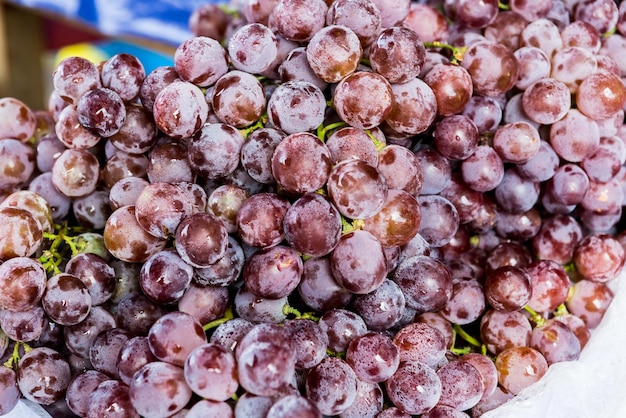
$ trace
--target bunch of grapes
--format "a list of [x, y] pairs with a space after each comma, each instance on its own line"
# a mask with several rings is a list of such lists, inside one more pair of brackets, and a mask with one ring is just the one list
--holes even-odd
[[612, 0], [472, 0], [413, 2], [406, 0], [234, 0], [226, 6], [206, 5], [195, 10], [188, 23], [194, 36], [177, 46], [172, 64], [147, 73], [138, 58], [122, 52], [99, 64], [74, 56], [57, 64], [47, 110], [32, 110], [17, 98], [0, 98], [0, 413], [9, 413], [22, 397], [42, 405], [55, 417], [312, 417], [477, 417], [501, 405], [541, 379], [553, 363], [576, 360], [611, 303], [625, 259], [626, 235], [621, 213], [626, 202], [626, 1], [618, 7]]

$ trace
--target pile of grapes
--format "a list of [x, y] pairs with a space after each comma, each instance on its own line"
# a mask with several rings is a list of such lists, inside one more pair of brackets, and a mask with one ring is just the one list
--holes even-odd
[[122, 52], [99, 64], [74, 56], [57, 64], [47, 110], [31, 109], [15, 97], [0, 98], [0, 415], [10, 412], [22, 397], [44, 406], [55, 417], [87, 417], [396, 418], [477, 417], [498, 407], [541, 378], [553, 363], [576, 360], [610, 304], [625, 260], [626, 146], [626, 1], [618, 7], [612, 0], [455, 0], [416, 2], [405, 0], [233, 0], [228, 6], [204, 5], [188, 21], [193, 36], [176, 47], [174, 65], [147, 72], [136, 57]]

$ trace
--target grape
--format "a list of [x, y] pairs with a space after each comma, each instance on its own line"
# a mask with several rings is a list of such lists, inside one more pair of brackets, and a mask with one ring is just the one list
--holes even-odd
[[310, 258], [304, 261], [302, 277], [298, 289], [298, 294], [306, 305], [316, 310], [325, 311], [336, 308], [346, 307], [352, 298], [352, 293], [340, 286], [332, 275], [330, 257], [324, 256], [317, 258]]
[[216, 80], [215, 85], [210, 96], [210, 102], [217, 118], [224, 123], [238, 128], [242, 128], [250, 125], [259, 119], [266, 109], [266, 100], [261, 83], [252, 75], [246, 72], [234, 70], [224, 74]]
[[161, 182], [157, 183], [152, 183], [145, 187], [137, 199], [135, 206], [135, 213], [136, 219], [140, 226], [148, 233], [157, 238], [166, 238], [169, 236], [174, 235], [178, 226], [182, 220], [193, 213], [192, 201], [189, 195], [180, 184], [175, 184]]
[[[442, 384], [435, 370], [423, 363], [417, 362], [405, 362], [401, 364], [395, 374], [385, 382], [386, 389], [389, 397], [395, 406], [409, 414], [422, 414], [433, 408], [439, 401], [442, 394]], [[414, 388], [421, 388], [415, 391]]]
[[135, 374], [129, 386], [128, 393], [132, 405], [141, 416], [168, 416], [184, 408], [192, 397], [192, 391], [187, 385], [184, 378], [184, 372], [182, 368], [172, 364], [160, 361], [157, 361], [148, 363], [139, 369]]
[[461, 169], [463, 180], [471, 189], [481, 192], [486, 192], [495, 189], [502, 181], [505, 170], [504, 163], [496, 148], [484, 145], [480, 145], [475, 148], [474, 152], [461, 163]]
[[55, 133], [56, 137], [64, 145], [69, 148], [80, 149], [87, 149], [97, 145], [101, 138], [100, 136], [81, 124], [78, 119], [79, 115], [75, 106], [71, 105], [64, 108], [60, 113], [55, 125]]
[[89, 350], [96, 337], [102, 332], [106, 330], [116, 328], [116, 323], [115, 318], [111, 313], [101, 306], [92, 306], [87, 317], [82, 321], [74, 325], [65, 326], [63, 334], [65, 344], [71, 353], [88, 360], [89, 356]]
[[357, 314], [361, 316], [369, 329], [377, 331], [382, 331], [393, 327], [401, 318], [405, 308], [406, 302], [404, 295], [396, 283], [386, 278], [377, 289], [365, 295], [357, 295], [352, 302], [352, 307]]
[[310, 131], [318, 127], [323, 121], [326, 104], [324, 96], [320, 88], [314, 84], [307, 81], [297, 81], [288, 81], [279, 85], [270, 97], [267, 104], [267, 112], [271, 123], [279, 129], [288, 134], [293, 134], [301, 132]]
[[254, 322], [265, 322], [282, 323], [287, 317], [284, 308], [287, 301], [287, 297], [276, 299], [261, 298], [243, 286], [237, 292], [235, 296], [234, 303], [235, 309], [237, 313], [241, 318]]
[[483, 41], [470, 46], [464, 55], [464, 58], [461, 64], [469, 73], [472, 78], [474, 91], [479, 94], [491, 97], [507, 92], [514, 86], [519, 77], [519, 65], [512, 51], [502, 45], [488, 41]]
[[303, 268], [302, 261], [297, 251], [289, 247], [279, 245], [269, 248], [260, 250], [251, 255], [245, 262], [243, 270], [243, 275], [244, 281], [249, 290], [260, 297], [274, 299], [285, 297], [298, 287]]
[[152, 255], [162, 250], [168, 242], [164, 239], [156, 237], [146, 232], [137, 221], [135, 206], [131, 205], [119, 208], [113, 212], [107, 221], [103, 232], [104, 242], [108, 251], [118, 259], [129, 262], [141, 262], [145, 261]]
[[254, 247], [270, 247], [278, 244], [284, 239], [283, 220], [287, 211], [291, 205], [288, 200], [274, 193], [258, 193], [245, 200], [239, 210], [237, 216], [238, 231], [243, 242]]
[[510, 213], [520, 213], [525, 212], [531, 209], [539, 199], [540, 188], [539, 184], [522, 178], [516, 169], [512, 168], [505, 170], [503, 178], [499, 185], [495, 189], [495, 197], [498, 204], [506, 211]]
[[403, 327], [397, 332], [393, 339], [394, 344], [398, 347], [399, 357], [401, 362], [418, 362], [433, 367], [439, 364], [444, 358], [446, 351], [446, 342], [443, 333], [437, 328], [426, 323], [414, 322]]
[[162, 132], [171, 137], [177, 139], [188, 138], [192, 136], [201, 129], [208, 117], [208, 105], [201, 90], [196, 86], [191, 83], [180, 80], [181, 81], [174, 81], [163, 87], [154, 99], [153, 110], [155, 121], [157, 126]]
[[341, 413], [351, 406], [355, 400], [357, 395], [357, 378], [354, 372], [351, 368], [345, 361], [335, 357], [328, 357], [316, 366], [311, 369], [306, 379], [306, 397], [318, 408], [320, 412], [326, 415], [336, 415]]
[[420, 205], [415, 197], [404, 190], [392, 189], [389, 190], [384, 204], [380, 211], [372, 217], [365, 220], [365, 230], [372, 234], [384, 247], [405, 245], [418, 233], [421, 223], [421, 212]]
[[275, 402], [272, 398], [263, 396], [258, 396], [247, 392], [240, 396], [234, 408], [235, 418], [266, 418], [267, 414]]
[[117, 151], [107, 161], [101, 173], [101, 177], [107, 187], [111, 187], [118, 181], [123, 178], [130, 177], [138, 177], [145, 178], [147, 173], [147, 168], [150, 162], [144, 154], [131, 154], [121, 151]]
[[351, 341], [355, 338], [367, 333], [367, 327], [363, 319], [357, 314], [351, 311], [344, 309], [339, 308], [326, 311], [320, 318], [318, 323], [322, 331], [328, 335], [328, 348], [336, 352], [344, 352], [348, 347]]
[[129, 332], [120, 328], [113, 328], [102, 332], [95, 338], [89, 350], [89, 361], [95, 370], [99, 371], [117, 379], [120, 377], [117, 365], [119, 356], [124, 345], [131, 337]]
[[523, 92], [522, 103], [524, 111], [529, 118], [534, 121], [541, 124], [552, 124], [564, 118], [570, 109], [571, 105], [571, 99], [570, 92], [566, 84], [555, 78], [546, 78], [535, 81]]
[[229, 18], [225, 11], [216, 4], [210, 4], [203, 4], [194, 9], [189, 17], [188, 24], [190, 31], [196, 36], [204, 36], [216, 39], [221, 39], [224, 37], [229, 22]]
[[147, 180], [139, 177], [132, 176], [121, 179], [110, 188], [108, 199], [113, 211], [123, 206], [135, 205], [137, 198], [149, 183]]
[[418, 37], [424, 42], [436, 42], [434, 41], [445, 42], [448, 40], [449, 34], [448, 23], [444, 14], [438, 9], [428, 4], [417, 3], [411, 2], [409, 12], [405, 19], [403, 20], [402, 25], [408, 27], [417, 33]]
[[549, 312], [553, 311], [566, 301], [568, 296], [570, 283], [566, 272], [562, 265], [555, 261], [549, 260], [536, 260], [525, 269], [529, 276], [532, 290], [527, 305], [537, 312]]
[[574, 264], [578, 273], [586, 279], [598, 282], [608, 282], [616, 277], [623, 268], [625, 256], [623, 247], [618, 240], [609, 235], [603, 234], [589, 234], [580, 240], [577, 244], [574, 251], [573, 258]]
[[260, 183], [270, 184], [275, 180], [271, 171], [271, 158], [278, 143], [287, 135], [278, 129], [266, 128], [261, 128], [251, 133], [246, 139], [241, 149], [241, 164], [252, 178]]
[[549, 319], [544, 324], [533, 329], [531, 337], [530, 346], [540, 352], [545, 358], [549, 365], [563, 361], [573, 361], [578, 359], [581, 349], [580, 342], [572, 330], [565, 324], [554, 319]]
[[163, 182], [167, 183], [186, 182], [193, 182], [196, 176], [191, 167], [188, 157], [188, 146], [184, 144], [176, 142], [163, 142], [155, 145], [150, 151], [148, 155], [148, 164], [145, 170], [148, 180], [152, 183], [158, 183]]
[[516, 347], [526, 347], [529, 345], [532, 329], [530, 322], [520, 311], [511, 311], [507, 312], [490, 309], [482, 317], [480, 323], [480, 333], [481, 339], [489, 352], [496, 355], [505, 350]]
[[105, 414], [112, 417], [130, 417], [135, 418], [140, 416], [135, 409], [129, 396], [129, 387], [125, 384], [119, 381], [113, 380], [108, 380], [101, 383], [93, 390], [89, 396], [86, 417], [94, 418]]
[[342, 235], [330, 256], [332, 273], [337, 283], [351, 292], [358, 294], [364, 294], [372, 292], [382, 283], [386, 275], [386, 262], [381, 242], [370, 232], [363, 230], [359, 230]]
[[377, 37], [370, 47], [369, 59], [373, 70], [383, 76], [391, 83], [403, 83], [415, 78], [420, 74], [425, 58], [425, 49], [423, 44], [418, 37], [417, 33], [407, 27], [398, 26], [384, 29]]
[[389, 144], [379, 151], [377, 168], [385, 178], [388, 188], [403, 190], [413, 195], [417, 196], [421, 192], [423, 183], [423, 171], [419, 160], [414, 153], [407, 148], [396, 144]]
[[126, 110], [123, 100], [117, 92], [111, 89], [102, 87], [90, 90], [81, 96], [76, 105], [76, 111], [78, 116], [78, 120], [81, 125], [91, 130], [102, 137], [110, 137], [119, 131], [126, 117]]
[[394, 342], [388, 337], [382, 334], [374, 333], [367, 333], [353, 339], [348, 346], [346, 353], [346, 361], [353, 369], [357, 377], [363, 381], [373, 383], [378, 383], [386, 381], [389, 377], [395, 373], [400, 363], [400, 353]]
[[532, 289], [531, 284], [530, 277], [527, 272], [520, 268], [512, 266], [502, 266], [489, 273], [486, 277], [484, 285], [485, 297], [491, 306], [500, 311], [517, 311], [527, 304], [531, 296]]
[[46, 272], [40, 262], [34, 259], [27, 257], [15, 257], [7, 260], [0, 264], [0, 287], [4, 290], [0, 295], [0, 309], [7, 309], [13, 311], [22, 311], [27, 310], [37, 305], [45, 292], [47, 280]]
[[238, 350], [237, 373], [240, 385], [248, 392], [256, 395], [265, 396], [275, 396], [285, 392], [295, 372], [295, 356], [290, 347], [271, 342], [257, 341], [249, 344], [242, 349], [243, 346], [239, 346]]
[[498, 372], [492, 360], [488, 356], [477, 353], [469, 353], [461, 355], [457, 361], [466, 362], [474, 366], [479, 373], [481, 378], [483, 389], [481, 400], [485, 399], [492, 395], [496, 390], [498, 386]]
[[358, 71], [343, 78], [337, 85], [334, 92], [334, 107], [341, 119], [353, 127], [364, 129], [370, 129], [381, 124], [391, 111], [393, 99], [391, 87], [388, 81], [382, 76], [376, 73], [365, 71]]
[[613, 291], [604, 283], [600, 283], [587, 280], [582, 280], [573, 284], [571, 292], [566, 302], [566, 305], [569, 312], [581, 318], [590, 330], [597, 327], [614, 297]]
[[547, 141], [541, 140], [536, 154], [524, 163], [517, 164], [517, 170], [522, 177], [535, 182], [543, 182], [552, 178], [559, 167], [559, 158], [551, 144]]
[[33, 402], [44, 405], [49, 405], [62, 398], [71, 379], [71, 374], [69, 365], [62, 355], [58, 352], [52, 349], [45, 347], [37, 347], [26, 353], [21, 357], [17, 371], [17, 383], [20, 391], [25, 398]]
[[273, 22], [273, 26], [278, 33], [287, 39], [298, 42], [309, 41], [315, 34], [320, 32], [324, 26], [328, 8], [326, 4], [323, 0], [306, 1], [302, 0], [279, 0], [272, 13]]
[[404, 412], [400, 409], [392, 406], [387, 408], [382, 411], [377, 415], [376, 414], [376, 418], [411, 418], [409, 417], [411, 416]]
[[434, 148], [423, 148], [416, 151], [415, 154], [422, 168], [423, 180], [420, 199], [425, 195], [432, 195], [437, 194], [443, 190], [448, 184], [451, 178], [451, 163]]
[[324, 90], [328, 85], [328, 83], [318, 77], [309, 64], [306, 54], [306, 47], [297, 47], [290, 51], [287, 56], [277, 69], [281, 82], [296, 81], [306, 81], [311, 83], [318, 87], [320, 90]]
[[28, 180], [34, 172], [36, 165], [36, 158], [34, 150], [26, 144], [12, 138], [0, 139], [0, 156], [2, 156], [0, 163], [0, 191], [11, 187], [20, 185]]
[[225, 184], [216, 188], [207, 199], [207, 210], [221, 220], [228, 233], [233, 233], [237, 231], [236, 217], [239, 209], [245, 200], [249, 197], [249, 193], [243, 188], [236, 185], [231, 185]]
[[225, 255], [216, 262], [208, 267], [204, 268], [195, 268], [193, 281], [201, 285], [227, 286], [234, 283], [237, 279], [243, 268], [244, 261], [244, 254], [241, 245], [233, 238], [230, 235], [227, 239]]
[[543, 50], [533, 46], [524, 46], [514, 51], [514, 55], [518, 62], [520, 69], [520, 75], [518, 80], [514, 86], [520, 89], [524, 90], [537, 81], [550, 75], [551, 65], [551, 60]]
[[[317, 31], [310, 39], [306, 49], [307, 60], [314, 73], [321, 79], [329, 83], [336, 83], [348, 75], [355, 71], [359, 62], [363, 51], [357, 34], [347, 27], [340, 25], [328, 25]], [[294, 3], [303, 2], [303, 0], [284, 0], [280, 3]], [[276, 19], [277, 13], [275, 8], [274, 15]], [[315, 4], [320, 1], [318, 0], [310, 4]], [[301, 32], [302, 28], [300, 25], [299, 29]]]
[[190, 82], [202, 87], [206, 87], [212, 85], [222, 76], [227, 72], [228, 68], [227, 54], [225, 49], [221, 46], [217, 40], [210, 37], [202, 36], [197, 36], [182, 42], [176, 49], [174, 56], [174, 66], [178, 75], [182, 80]]
[[426, 312], [421, 314], [414, 317], [414, 322], [424, 323], [440, 331], [444, 337], [445, 343], [445, 348], [451, 348], [453, 344], [454, 340], [454, 332], [452, 324], [446, 319], [441, 315], [441, 312]]
[[440, 312], [443, 317], [453, 323], [461, 325], [468, 324], [478, 319], [483, 313], [486, 307], [485, 298], [485, 294], [483, 288], [478, 281], [471, 280], [463, 280], [454, 282], [451, 296], [446, 305]]
[[315, 405], [305, 397], [297, 395], [288, 395], [281, 398], [272, 405], [267, 412], [267, 418], [284, 418], [291, 417], [296, 415], [303, 418], [321, 418], [321, 414]]
[[183, 295], [190, 285], [193, 275], [193, 267], [187, 263], [179, 256], [177, 252], [170, 249], [165, 249], [152, 255], [145, 261], [140, 270], [139, 283], [142, 290], [148, 298], [157, 303], [162, 304], [170, 304], [178, 301]]
[[393, 279], [401, 289], [405, 295], [406, 301], [406, 306], [415, 309], [420, 313], [439, 310], [445, 306], [452, 293], [452, 281], [449, 272], [441, 262], [431, 257], [417, 255], [419, 256], [410, 257], [401, 262], [393, 274]]
[[128, 385], [131, 383], [133, 377], [138, 370], [146, 364], [159, 360], [151, 353], [147, 337], [143, 336], [136, 336], [138, 337], [133, 337], [124, 342], [119, 352], [119, 356], [116, 365], [120, 380], [124, 383]]
[[196, 213], [182, 220], [176, 229], [176, 251], [184, 261], [194, 267], [207, 267], [216, 262], [225, 255], [227, 242], [227, 231], [225, 226], [219, 219], [212, 215], [207, 213]]
[[590, 75], [583, 80], [579, 87], [575, 97], [576, 106], [583, 114], [594, 120], [605, 119], [611, 116], [622, 109], [626, 103], [626, 87], [619, 77], [602, 73], [596, 73]]
[[140, 89], [146, 76], [144, 67], [137, 57], [127, 53], [119, 53], [114, 55], [104, 62], [102, 66], [101, 73], [102, 85], [116, 92], [124, 102], [131, 102], [138, 97]]
[[473, 91], [473, 86], [471, 76], [464, 67], [447, 63], [448, 64], [436, 64], [426, 74], [423, 79], [432, 88], [437, 100], [437, 111], [439, 115], [446, 116], [450, 116], [458, 113], [462, 111], [471, 99]]
[[39, 339], [48, 325], [48, 320], [43, 309], [39, 304], [29, 309], [20, 311], [13, 311], [5, 309], [0, 310], [0, 326], [5, 334], [14, 341], [21, 342], [27, 342]]
[[[195, 403], [189, 410], [185, 412], [184, 417], [193, 418], [200, 418], [208, 416], [219, 418], [234, 418], [232, 407], [228, 403], [213, 401], [207, 399], [203, 399]], [[181, 413], [185, 411], [181, 409]]]
[[53, 82], [54, 90], [63, 100], [72, 104], [76, 104], [83, 95], [89, 91], [101, 87], [100, 74], [95, 64], [85, 58], [79, 57], [68, 57], [61, 61], [55, 68], [53, 72]]
[[161, 316], [150, 328], [148, 335], [148, 340], [150, 348], [154, 355], [160, 360], [181, 367], [183, 366], [186, 358], [193, 349], [207, 342], [207, 338], [201, 326], [194, 317], [187, 313], [177, 311], [173, 311]]
[[185, 380], [191, 389], [197, 394], [207, 399], [217, 401], [224, 401], [231, 397], [236, 391], [238, 387], [238, 382], [236, 378], [236, 367], [235, 360], [232, 353], [218, 345], [210, 343], [196, 347], [185, 360], [184, 371]]
[[193, 172], [209, 179], [213, 179], [226, 176], [234, 172], [238, 165], [240, 153], [244, 140], [240, 132], [230, 125], [221, 123], [206, 124], [192, 140], [188, 146], [188, 158], [190, 166]]
[[481, 376], [479, 372], [471, 363], [462, 361], [451, 361], [438, 369], [437, 374], [440, 379], [442, 387], [442, 392], [439, 401], [439, 405], [446, 405], [461, 411], [467, 410], [476, 405], [481, 398], [483, 394], [484, 389]]
[[478, 143], [478, 129], [474, 123], [469, 117], [462, 115], [450, 115], [443, 118], [437, 123], [434, 134], [435, 139], [434, 144], [439, 153], [451, 160], [463, 160], [470, 156], [476, 148]]
[[166, 86], [180, 79], [176, 71], [174, 66], [160, 66], [155, 68], [149, 73], [146, 76], [140, 88], [139, 95], [140, 100], [145, 110], [152, 113], [155, 99], [159, 92]]
[[356, 33], [364, 47], [370, 45], [379, 33], [382, 27], [382, 17], [380, 12], [373, 1], [369, 0], [341, 0], [330, 4], [326, 17], [326, 25], [342, 25], [348, 27]]
[[279, 186], [289, 193], [302, 194], [309, 192], [314, 192], [323, 186], [327, 181], [331, 168], [330, 152], [325, 144], [312, 134], [305, 132], [291, 134], [286, 137], [278, 144], [272, 157], [272, 172]]
[[184, 312], [191, 314], [196, 320], [202, 324], [206, 324], [223, 316], [228, 306], [229, 298], [227, 287], [207, 286], [202, 286], [192, 282], [190, 286], [185, 292], [178, 302], [178, 310]]
[[437, 113], [437, 104], [436, 97], [433, 91], [425, 82], [418, 78], [414, 78], [404, 83], [392, 84], [392, 90], [394, 98], [394, 103], [391, 112], [385, 122], [395, 131], [401, 134], [408, 134], [413, 135], [418, 134], [427, 130], [434, 120]]
[[43, 307], [47, 315], [56, 322], [62, 325], [75, 325], [86, 319], [90, 311], [92, 304], [92, 300], [87, 287], [79, 277], [69, 273], [60, 273], [47, 280], [46, 289], [41, 301]]
[[99, 384], [110, 379], [107, 375], [95, 370], [87, 370], [75, 376], [72, 379], [68, 385], [65, 397], [68, 408], [77, 415], [86, 417], [89, 406], [89, 395], [97, 388]]
[[458, 229], [459, 223], [459, 215], [457, 210], [451, 202], [445, 198], [439, 195], [421, 195], [419, 199], [421, 218], [418, 232], [425, 241], [432, 247], [441, 247], [450, 241]]
[[126, 119], [118, 132], [108, 138], [114, 146], [122, 151], [135, 154], [140, 154], [150, 150], [157, 140], [157, 129], [151, 113], [143, 106], [126, 104]]
[[530, 347], [516, 347], [501, 352], [496, 358], [495, 364], [499, 375], [499, 383], [508, 391], [514, 394], [518, 394], [523, 389], [538, 381], [546, 372], [548, 367], [546, 360], [540, 352]]
[[16, 257], [28, 257], [34, 254], [41, 246], [43, 239], [43, 233], [42, 228], [39, 222], [29, 211], [15, 207], [7, 206], [5, 207], [0, 207], [0, 235], [0, 260], [7, 260]]
[[111, 213], [111, 209], [108, 196], [108, 192], [105, 190], [97, 190], [97, 189], [85, 196], [79, 197], [74, 200], [72, 204], [72, 209], [78, 223], [85, 228], [100, 230], [104, 228], [107, 220]]

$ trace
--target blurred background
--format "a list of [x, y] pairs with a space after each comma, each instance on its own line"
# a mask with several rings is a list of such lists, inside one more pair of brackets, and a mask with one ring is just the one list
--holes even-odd
[[189, 17], [196, 7], [216, 0], [9, 0], [0, 0], [0, 97], [9, 96], [19, 98], [34, 109], [44, 109], [51, 91], [52, 73], [57, 63], [65, 57], [77, 55], [87, 58], [97, 63], [117, 53], [126, 52], [137, 56], [144, 65], [147, 73], [158, 66], [172, 65], [174, 49], [184, 40], [192, 36], [188, 28]]

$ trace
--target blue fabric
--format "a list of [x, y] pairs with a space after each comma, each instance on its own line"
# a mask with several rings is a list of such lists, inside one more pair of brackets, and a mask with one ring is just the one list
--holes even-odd
[[54, 13], [90, 26], [102, 33], [111, 36], [136, 36], [177, 45], [192, 36], [188, 28], [188, 20], [193, 10], [204, 4], [211, 3], [225, 3], [219, 0], [10, 0], [10, 2], [26, 7]]

